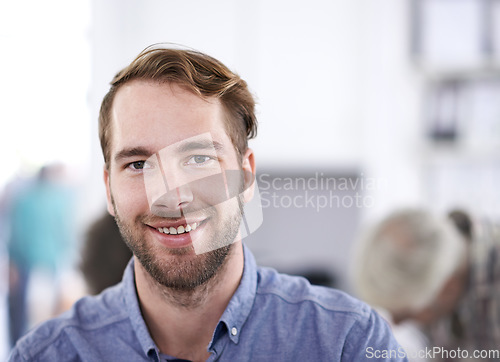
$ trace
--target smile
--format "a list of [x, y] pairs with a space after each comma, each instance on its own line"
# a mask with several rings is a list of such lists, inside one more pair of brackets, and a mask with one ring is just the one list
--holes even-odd
[[197, 228], [198, 224], [196, 222], [191, 224], [181, 225], [175, 228], [176, 227], [162, 227], [156, 229], [161, 233], [174, 235], [186, 233], [193, 231]]

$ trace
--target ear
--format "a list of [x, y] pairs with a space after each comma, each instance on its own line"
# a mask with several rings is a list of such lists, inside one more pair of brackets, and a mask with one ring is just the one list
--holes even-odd
[[242, 168], [244, 176], [244, 186], [243, 199], [245, 203], [249, 202], [253, 198], [255, 187], [255, 182], [256, 168], [255, 163], [254, 154], [252, 149], [248, 148], [243, 156], [242, 163]]
[[115, 214], [113, 206], [112, 198], [111, 194], [110, 179], [109, 171], [106, 166], [104, 166], [103, 175], [106, 190], [107, 202], [107, 209], [109, 213], [113, 216], [115, 216]]

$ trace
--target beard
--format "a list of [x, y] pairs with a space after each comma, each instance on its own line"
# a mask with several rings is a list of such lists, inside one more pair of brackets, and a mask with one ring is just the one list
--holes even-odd
[[179, 249], [166, 249], [154, 244], [154, 241], [148, 243], [147, 233], [144, 228], [145, 221], [151, 219], [152, 215], [138, 215], [132, 223], [121, 219], [113, 198], [111, 197], [117, 224], [124, 241], [154, 281], [169, 289], [184, 292], [191, 292], [202, 286], [215, 277], [224, 266], [226, 260], [231, 251], [233, 243], [238, 233], [242, 217], [242, 200], [238, 197], [238, 207], [230, 214], [224, 217], [212, 207], [204, 210], [210, 217], [210, 222], [215, 222], [211, 233], [203, 242], [212, 247], [211, 250], [197, 256], [192, 245], [188, 247]]

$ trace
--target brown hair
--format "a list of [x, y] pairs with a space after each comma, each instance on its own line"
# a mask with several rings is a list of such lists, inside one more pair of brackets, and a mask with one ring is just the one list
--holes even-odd
[[227, 115], [226, 130], [239, 155], [243, 155], [248, 146], [248, 139], [254, 138], [257, 133], [257, 122], [254, 111], [255, 101], [245, 81], [219, 61], [203, 53], [193, 50], [166, 48], [148, 47], [129, 65], [118, 73], [111, 82], [111, 88], [102, 101], [99, 117], [99, 136], [106, 167], [109, 168], [110, 154], [109, 146], [111, 133], [111, 111], [116, 93], [123, 84], [138, 79], [164, 83], [173, 83], [184, 87], [200, 97], [214, 97], [219, 99]]

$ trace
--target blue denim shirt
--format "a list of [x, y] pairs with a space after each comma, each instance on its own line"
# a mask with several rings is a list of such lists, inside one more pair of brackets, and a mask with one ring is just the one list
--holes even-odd
[[[213, 334], [208, 350], [211, 354], [208, 361], [406, 361], [403, 351], [394, 339], [386, 322], [367, 305], [337, 290], [311, 285], [303, 278], [285, 275], [268, 268], [257, 267], [251, 252], [245, 247], [245, 268], [240, 285], [230, 301]], [[176, 359], [161, 354], [150, 335], [141, 313], [135, 286], [133, 260], [127, 266], [122, 283], [106, 290], [98, 296], [82, 298], [66, 313], [43, 324], [19, 340], [11, 354], [9, 361], [168, 361]]]

